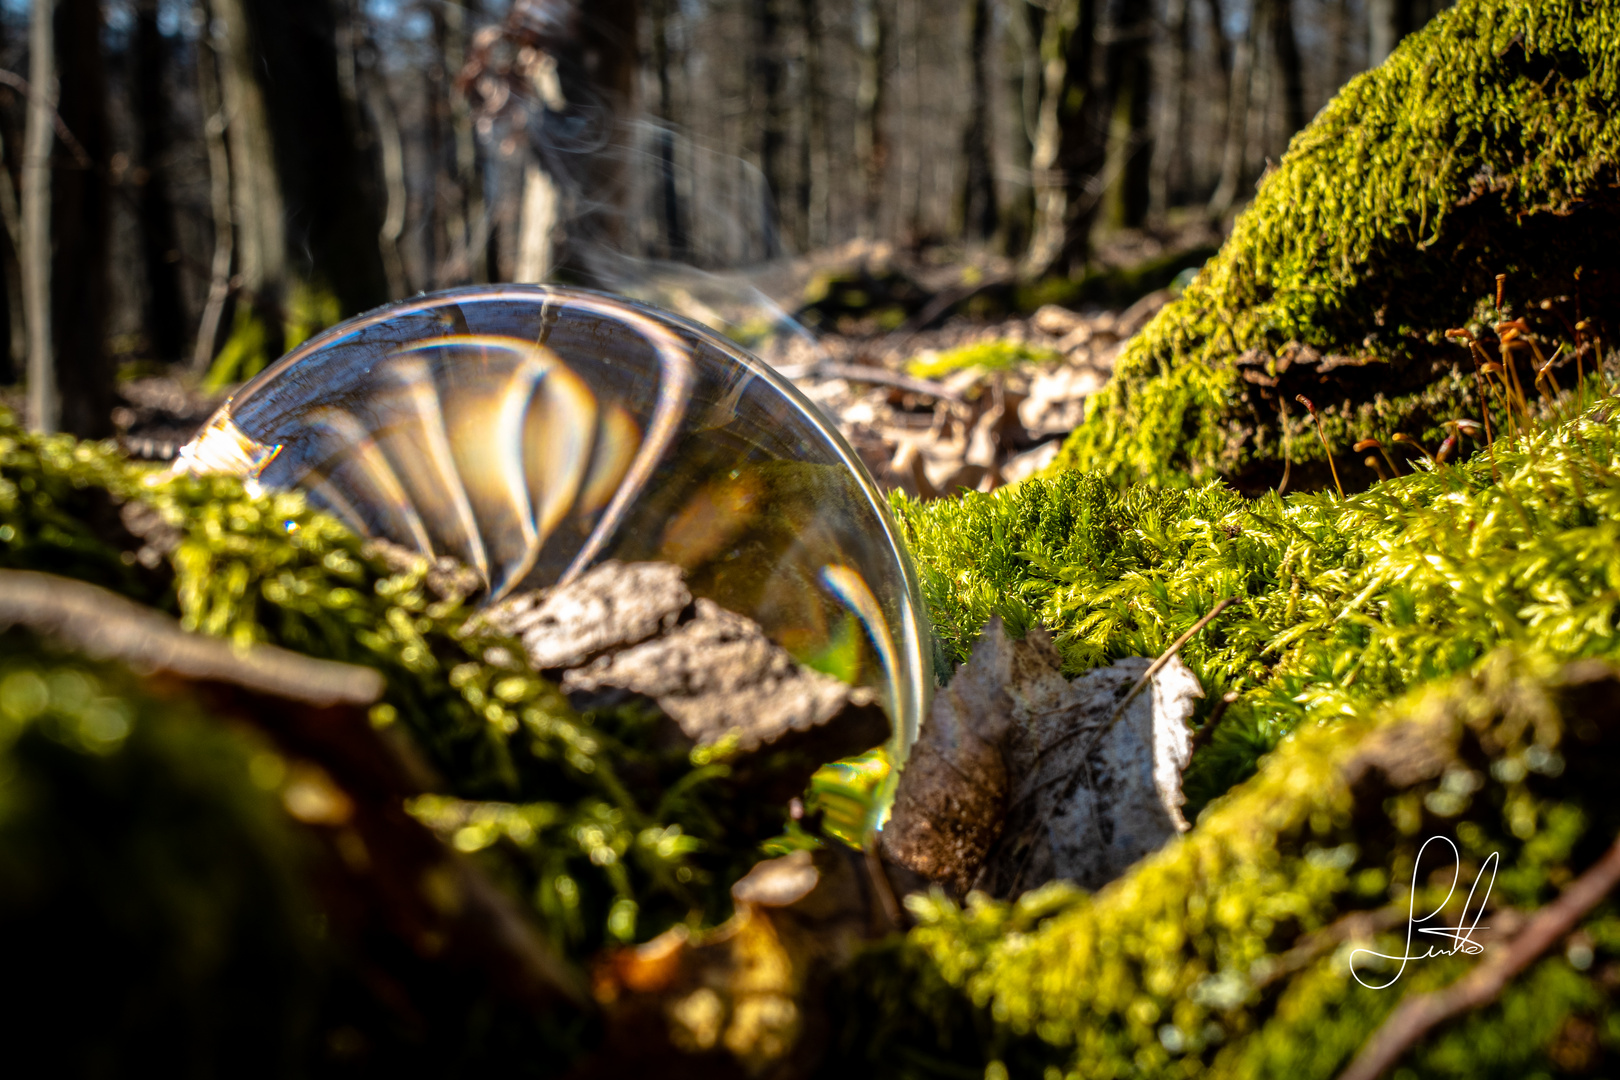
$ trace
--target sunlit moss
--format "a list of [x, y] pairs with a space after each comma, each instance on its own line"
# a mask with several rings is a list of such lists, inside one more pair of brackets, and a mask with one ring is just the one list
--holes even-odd
[[[1123, 352], [1110, 385], [1098, 395], [1055, 466], [1099, 470], [1115, 482], [1138, 480], [1175, 487], [1227, 475], [1261, 487], [1277, 482], [1286, 456], [1296, 465], [1324, 460], [1324, 450], [1304, 428], [1294, 394], [1305, 393], [1321, 408], [1339, 454], [1363, 436], [1388, 440], [1397, 430], [1435, 445], [1445, 419], [1480, 415], [1467, 350], [1443, 337], [1445, 330], [1525, 313], [1547, 341], [1571, 344], [1575, 319], [1612, 309], [1620, 289], [1611, 258], [1620, 234], [1615, 170], [1620, 148], [1620, 8], [1578, 0], [1462, 0], [1405, 41], [1385, 64], [1351, 81], [1293, 141], [1216, 258]], [[1277, 370], [1294, 343], [1334, 361], [1330, 374], [1315, 360]], [[1496, 307], [1496, 274], [1508, 274], [1505, 306]]]

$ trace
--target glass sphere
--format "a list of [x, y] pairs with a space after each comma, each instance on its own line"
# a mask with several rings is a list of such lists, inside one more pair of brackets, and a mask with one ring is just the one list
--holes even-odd
[[444, 291], [389, 305], [320, 333], [244, 385], [184, 449], [176, 467], [187, 472], [229, 472], [271, 488], [301, 488], [312, 502], [357, 530], [430, 556], [451, 556], [476, 571], [486, 584], [486, 604], [514, 592], [567, 582], [603, 559], [668, 561], [684, 568], [691, 592], [756, 620], [770, 637], [803, 663], [873, 689], [887, 704], [900, 756], [914, 739], [932, 684], [931, 654], [914, 572], [878, 487], [832, 423], [771, 367], [702, 326], [633, 301], [561, 287], [501, 285]]

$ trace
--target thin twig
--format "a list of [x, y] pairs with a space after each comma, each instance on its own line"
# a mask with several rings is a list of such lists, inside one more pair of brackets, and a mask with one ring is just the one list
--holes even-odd
[[1620, 883], [1620, 838], [1555, 901], [1536, 912], [1513, 941], [1444, 990], [1406, 997], [1351, 1062], [1338, 1080], [1377, 1080], [1437, 1026], [1468, 1011], [1491, 1003], [1507, 984], [1568, 933]]
[[1156, 674], [1196, 635], [1228, 607], [1235, 603], [1237, 598], [1229, 597], [1221, 600], [1203, 617], [1171, 644], [1169, 648], [1155, 660], [1139, 678], [1126, 696], [1099, 730], [1099, 734], [1111, 728]]
[[73, 134], [53, 104], [33, 90], [28, 80], [10, 70], [0, 69], [0, 83], [15, 88], [31, 101], [43, 105], [49, 110], [52, 117], [53, 125], [58, 137], [74, 156], [76, 165], [80, 168], [90, 168], [95, 163], [80, 142]]

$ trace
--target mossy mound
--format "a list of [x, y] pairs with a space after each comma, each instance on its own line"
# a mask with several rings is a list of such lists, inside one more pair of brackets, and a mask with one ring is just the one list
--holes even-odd
[[1045, 624], [1074, 672], [1130, 656], [1155, 656], [1225, 597], [1238, 601], [1181, 652], [1205, 689], [1200, 720], [1222, 706], [1224, 717], [1194, 758], [1185, 781], [1192, 812], [1251, 771], [1257, 758], [1295, 728], [1395, 697], [1425, 682], [1467, 669], [1499, 644], [1531, 644], [1555, 657], [1620, 656], [1615, 597], [1620, 589], [1620, 420], [1611, 399], [1521, 441], [1498, 442], [1493, 454], [1387, 481], [1345, 500], [1321, 493], [1246, 499], [1218, 483], [1186, 491], [1134, 486], [1120, 492], [1099, 474], [1066, 473], [996, 492], [922, 504], [895, 496], [894, 505], [914, 554], [942, 652], [940, 670], [964, 660], [979, 629], [994, 614], [1016, 629]]
[[299, 493], [250, 494], [234, 478], [175, 478], [122, 458], [112, 446], [25, 434], [0, 410], [0, 567], [56, 573], [98, 584], [179, 617], [185, 628], [245, 644], [264, 640], [305, 654], [371, 667], [385, 675], [389, 692], [373, 713], [374, 724], [403, 726], [444, 781], [439, 802], [421, 804], [418, 815], [466, 852], [485, 852], [493, 873], [526, 899], [559, 951], [583, 958], [606, 942], [641, 940], [695, 917], [718, 921], [730, 912], [729, 884], [751, 865], [760, 843], [782, 830], [786, 808], [756, 806], [727, 790], [727, 750], [686, 752], [659, 739], [657, 711], [631, 704], [581, 714], [551, 685], [522, 667], [517, 643], [495, 636], [458, 597], [435, 594], [426, 559], [401, 568], [332, 519], [311, 510]]
[[[1273, 487], [1291, 460], [1293, 485], [1328, 486], [1325, 453], [1295, 395], [1309, 396], [1320, 410], [1343, 476], [1358, 488], [1376, 477], [1347, 452], [1362, 437], [1390, 440], [1397, 431], [1435, 447], [1446, 419], [1481, 416], [1470, 353], [1444, 332], [1524, 317], [1549, 356], [1564, 344], [1563, 364], [1591, 372], [1620, 329], [1620, 274], [1613, 261], [1620, 229], [1620, 7], [1583, 0], [1463, 0], [1405, 41], [1385, 64], [1351, 81], [1293, 141], [1216, 258], [1129, 346], [1054, 467], [1100, 470], [1112, 480], [1179, 486], [1223, 476], [1247, 492]], [[1504, 301], [1497, 305], [1497, 274], [1507, 274]], [[1529, 387], [1528, 355], [1516, 359]]]
[[[1552, 901], [1615, 840], [1620, 813], [1609, 794], [1620, 757], [1620, 671], [1591, 661], [1561, 670], [1544, 656], [1506, 651], [1493, 656], [1479, 671], [1388, 706], [1352, 706], [1333, 725], [1302, 732], [1268, 759], [1256, 779], [1208, 809], [1193, 831], [1093, 896], [1059, 883], [1007, 904], [972, 895], [964, 909], [938, 896], [911, 904], [919, 923], [903, 944], [871, 957], [853, 981], [848, 1059], [878, 1074], [899, 1075], [947, 1049], [952, 1063], [976, 1062], [985, 1076], [1329, 1078], [1338, 1074], [1405, 996], [1446, 986], [1477, 962], [1460, 955], [1415, 960], [1403, 970], [1362, 952], [1350, 967], [1354, 949], [1402, 955], [1408, 915], [1440, 909], [1455, 876], [1460, 882], [1442, 921], [1458, 926], [1470, 884], [1486, 871], [1470, 911], [1477, 914], [1488, 887], [1492, 909], [1476, 939], [1488, 956], [1506, 947], [1511, 921]], [[1587, 1074], [1620, 1048], [1613, 974], [1620, 959], [1620, 913], [1610, 900], [1515, 979], [1498, 999], [1440, 1028], [1405, 1058], [1400, 1076], [1439, 1078]], [[1452, 840], [1461, 859], [1436, 844], [1423, 854], [1416, 898], [1409, 895], [1419, 854], [1429, 836]], [[1501, 856], [1493, 881], [1485, 860]]]

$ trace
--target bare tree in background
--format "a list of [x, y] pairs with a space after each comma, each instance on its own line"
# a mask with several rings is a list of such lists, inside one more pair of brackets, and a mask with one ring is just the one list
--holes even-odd
[[1110, 110], [1105, 161], [1098, 182], [1105, 186], [1106, 224], [1115, 229], [1140, 227], [1146, 219], [1150, 203], [1151, 149], [1152, 46], [1154, 26], [1152, 6], [1133, 0], [1116, 0], [1110, 11], [1107, 25], [1104, 94]]
[[1223, 217], [1235, 204], [1243, 178], [1248, 139], [1254, 76], [1268, 0], [1253, 0], [1246, 27], [1234, 53], [1229, 84], [1224, 138], [1219, 179], [1207, 207], [1209, 217], [1216, 219]]
[[755, 33], [751, 90], [756, 99], [752, 109], [759, 118], [756, 154], [768, 197], [759, 200], [762, 215], [761, 232], [765, 242], [764, 256], [768, 259], [781, 254], [777, 223], [772, 214], [772, 205], [781, 205], [787, 190], [785, 173], [786, 155], [786, 118], [781, 28], [776, 0], [750, 0]]
[[1282, 81], [1285, 125], [1289, 136], [1303, 128], [1307, 122], [1301, 54], [1295, 29], [1293, 0], [1270, 0], [1271, 27], [1276, 65]]
[[[342, 313], [363, 311], [386, 300], [388, 285], [379, 239], [382, 227], [372, 154], [363, 146], [352, 56], [339, 56], [337, 18], [330, 0], [211, 0], [224, 31], [221, 78], [229, 144], [239, 290], [238, 332], [262, 333], [266, 358], [280, 354], [294, 291], [299, 284], [334, 296]], [[340, 78], [340, 59], [349, 78]]]
[[665, 255], [670, 259], [683, 260], [687, 255], [688, 241], [676, 170], [674, 125], [676, 121], [671, 73], [670, 0], [649, 0], [649, 16], [654, 68], [658, 86], [657, 115], [662, 123], [657, 134], [659, 168], [658, 187]]
[[1169, 209], [1172, 191], [1177, 181], [1184, 154], [1187, 83], [1191, 44], [1189, 0], [1167, 0], [1164, 35], [1159, 51], [1158, 104], [1149, 179], [1148, 216], [1153, 222], [1162, 223]]
[[959, 232], [966, 237], [983, 240], [995, 235], [998, 225], [997, 202], [989, 138], [990, 93], [989, 50], [993, 27], [989, 0], [963, 0], [964, 37], [967, 49], [966, 68], [969, 102], [962, 137], [963, 170], [957, 211]]
[[889, 148], [883, 121], [886, 81], [884, 68], [890, 24], [881, 0], [856, 0], [855, 33], [858, 56], [858, 81], [856, 92], [855, 154], [862, 183], [861, 232], [867, 239], [875, 236], [887, 169]]
[[799, 0], [800, 21], [804, 38], [805, 119], [801, 153], [801, 216], [804, 222], [804, 243], [808, 249], [828, 244], [830, 233], [830, 203], [831, 169], [827, 114], [820, 0]]
[[100, 8], [98, 0], [35, 0], [31, 15], [31, 86], [25, 154], [23, 213], [25, 289], [30, 337], [27, 420], [33, 430], [65, 430], [84, 437], [99, 437], [109, 432], [113, 379], [104, 333], [107, 292], [107, 192], [104, 166], [106, 131]]
[[1094, 0], [1053, 0], [1044, 17], [1040, 41], [1043, 81], [1040, 111], [1031, 156], [1031, 180], [1035, 198], [1034, 230], [1022, 272], [1033, 278], [1050, 272], [1073, 273], [1082, 269], [1089, 251], [1089, 233], [1097, 199], [1089, 187], [1101, 169], [1106, 140], [1098, 89], [1093, 85], [1096, 18]]
[[172, 361], [181, 358], [188, 329], [181, 301], [180, 254], [169, 174], [173, 119], [164, 79], [172, 61], [158, 25], [159, 0], [136, 0], [132, 43], [132, 102], [139, 126], [137, 186], [142, 257], [146, 287], [144, 322], [151, 353], [163, 360]]

